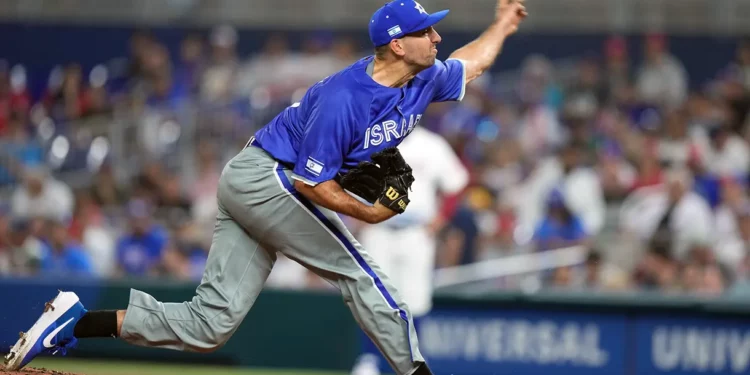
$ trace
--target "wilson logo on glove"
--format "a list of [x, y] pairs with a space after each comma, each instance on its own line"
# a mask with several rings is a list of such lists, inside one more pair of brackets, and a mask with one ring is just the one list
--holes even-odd
[[391, 200], [396, 200], [399, 196], [399, 194], [397, 190], [392, 187], [389, 187], [386, 193], [385, 192], [386, 197], [390, 199]]

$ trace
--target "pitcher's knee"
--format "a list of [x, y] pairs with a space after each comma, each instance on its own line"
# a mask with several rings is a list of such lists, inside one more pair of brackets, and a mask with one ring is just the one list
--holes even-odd
[[207, 353], [213, 352], [223, 347], [233, 334], [241, 322], [241, 319], [236, 315], [230, 313], [230, 309], [226, 308], [220, 309], [208, 308], [203, 304], [201, 304], [199, 299], [195, 299], [190, 304], [196, 318], [193, 322], [191, 329], [191, 345], [196, 352]]
[[225, 345], [231, 337], [234, 331], [233, 327], [229, 327], [221, 325], [214, 324], [210, 321], [202, 320], [194, 323], [192, 339], [185, 343], [192, 347], [194, 351], [202, 353], [210, 353], [216, 351]]

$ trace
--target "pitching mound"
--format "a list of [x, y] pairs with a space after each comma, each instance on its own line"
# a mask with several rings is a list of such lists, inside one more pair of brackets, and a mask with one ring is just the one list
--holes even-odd
[[49, 370], [45, 368], [26, 368], [19, 371], [8, 371], [0, 368], [0, 375], [20, 375], [26, 374], [49, 375], [78, 375], [72, 373]]

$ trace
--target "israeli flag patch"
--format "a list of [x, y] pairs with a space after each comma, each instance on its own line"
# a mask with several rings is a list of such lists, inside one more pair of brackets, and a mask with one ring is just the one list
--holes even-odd
[[324, 165], [324, 164], [318, 161], [311, 157], [309, 157], [306, 164], [306, 170], [317, 177], [321, 174], [323, 169]]
[[399, 25], [395, 25], [397, 26], [394, 26], [389, 29], [388, 30], [389, 35], [392, 37], [401, 33], [402, 31]]

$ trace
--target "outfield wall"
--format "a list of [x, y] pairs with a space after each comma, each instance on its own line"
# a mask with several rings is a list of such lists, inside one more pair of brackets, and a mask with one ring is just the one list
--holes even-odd
[[[750, 298], [704, 300], [648, 295], [603, 296], [555, 292], [532, 295], [505, 293], [477, 298], [447, 294], [436, 297], [435, 311], [421, 323], [420, 335], [423, 354], [429, 358], [437, 375], [502, 375], [506, 374], [543, 375], [571, 374], [644, 375], [750, 374]], [[204, 363], [232, 364], [237, 366], [348, 370], [357, 354], [359, 342], [358, 329], [340, 296], [335, 294], [268, 290], [263, 292], [241, 326], [225, 347], [212, 354], [192, 354], [134, 347], [113, 339], [84, 340], [71, 356]], [[0, 347], [8, 349], [22, 331], [34, 322], [44, 305], [59, 289], [76, 291], [88, 309], [112, 309], [125, 307], [130, 287], [143, 290], [166, 302], [179, 302], [192, 298], [195, 285], [144, 282], [99, 284], [90, 282], [1, 279], [0, 286], [1, 314]]]

